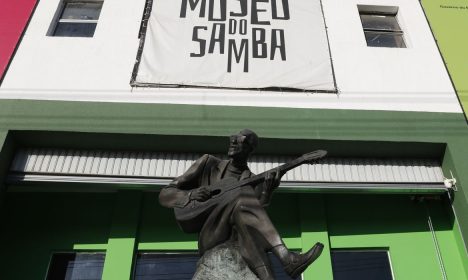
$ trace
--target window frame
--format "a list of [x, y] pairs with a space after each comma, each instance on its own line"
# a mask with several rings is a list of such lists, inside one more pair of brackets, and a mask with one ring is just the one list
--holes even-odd
[[[61, 0], [56, 10], [56, 12], [53, 18], [50, 26], [47, 32], [47, 36], [51, 37], [80, 38], [94, 38], [96, 33], [97, 25], [101, 15], [104, 4], [104, 0]], [[64, 12], [66, 7], [70, 3], [101, 3], [98, 19], [63, 19], [61, 18]], [[57, 29], [60, 23], [78, 23], [76, 24], [85, 23], [95, 23], [96, 25], [94, 32], [92, 36], [59, 36], [55, 35]]]
[[90, 254], [103, 254], [104, 256], [103, 269], [104, 272], [105, 260], [107, 254], [106, 250], [55, 250], [50, 252], [49, 259], [47, 266], [46, 272], [43, 279], [46, 280], [48, 279], [54, 255], [63, 254], [77, 254], [81, 253]]
[[[382, 48], [394, 48], [401, 49], [408, 48], [407, 41], [405, 37], [405, 33], [402, 27], [398, 18], [399, 7], [395, 6], [386, 6], [364, 5], [357, 5], [358, 9], [359, 17], [364, 35], [367, 47]], [[389, 30], [385, 29], [374, 28], [364, 27], [364, 24], [362, 20], [362, 15], [392, 17], [398, 27], [398, 30], [396, 29]], [[374, 46], [370, 45], [366, 37], [367, 34], [372, 34], [372, 33], [376, 34], [395, 35], [401, 36], [403, 46], [397, 46], [399, 45], [391, 46], [383, 46], [385, 45], [378, 46]]]

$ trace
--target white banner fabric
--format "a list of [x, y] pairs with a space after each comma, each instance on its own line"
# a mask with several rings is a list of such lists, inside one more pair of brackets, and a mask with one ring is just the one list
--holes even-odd
[[309, 90], [335, 90], [330, 56], [320, 0], [154, 0], [146, 34], [145, 42], [135, 84], [166, 85], [179, 85], [236, 88], [266, 88], [273, 87]]

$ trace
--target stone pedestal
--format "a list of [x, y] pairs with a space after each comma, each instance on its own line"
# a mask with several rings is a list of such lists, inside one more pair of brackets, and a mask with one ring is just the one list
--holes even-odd
[[192, 280], [259, 280], [254, 273], [250, 270], [239, 252], [239, 248], [235, 242], [228, 241], [206, 252], [198, 262], [197, 265], [197, 269]]

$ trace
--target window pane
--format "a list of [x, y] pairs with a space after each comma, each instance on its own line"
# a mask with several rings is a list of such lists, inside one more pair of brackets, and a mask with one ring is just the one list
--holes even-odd
[[[171, 279], [184, 280], [191, 280], [196, 270], [196, 264], [199, 259], [198, 254], [179, 254], [157, 253], [138, 253], [133, 280], [167, 280]], [[292, 280], [284, 271], [279, 261], [270, 253], [270, 260], [272, 265], [272, 269], [275, 275], [275, 279], [280, 280]]]
[[134, 280], [155, 280], [168, 279], [191, 280], [196, 268], [196, 264], [199, 258], [198, 255], [192, 254], [164, 254], [144, 253], [142, 254], [138, 254], [137, 257]]
[[101, 280], [105, 255], [104, 253], [58, 253], [53, 255], [46, 280]]
[[383, 32], [384, 33], [378, 32], [372, 32], [366, 31], [365, 33], [365, 37], [367, 42], [367, 46], [374, 47], [384, 47], [405, 48], [406, 46], [403, 38], [403, 34]]
[[394, 15], [374, 15], [360, 14], [362, 25], [365, 30], [368, 29], [378, 30], [389, 31], [401, 31], [401, 30]]
[[387, 251], [332, 251], [331, 253], [333, 274], [333, 280], [393, 280]]
[[54, 34], [54, 36], [74, 37], [93, 37], [97, 23], [70, 23], [58, 22]]
[[69, 2], [66, 3], [61, 16], [61, 19], [67, 19], [90, 20], [95, 20], [99, 19], [100, 11], [101, 13], [102, 2], [84, 2], [86, 3], [80, 2]]

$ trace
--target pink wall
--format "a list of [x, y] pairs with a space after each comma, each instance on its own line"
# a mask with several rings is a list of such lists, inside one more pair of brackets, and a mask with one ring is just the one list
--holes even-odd
[[0, 78], [3, 77], [4, 73], [22, 33], [35, 6], [36, 0], [0, 0]]

